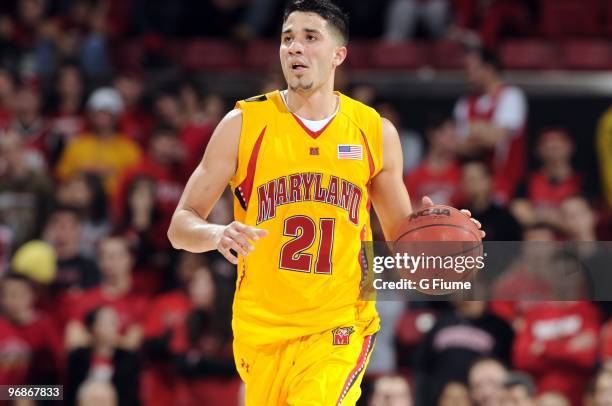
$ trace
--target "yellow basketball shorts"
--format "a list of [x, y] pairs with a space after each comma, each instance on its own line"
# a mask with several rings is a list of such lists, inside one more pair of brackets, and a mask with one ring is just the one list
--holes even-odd
[[366, 335], [365, 331], [354, 326], [345, 326], [278, 344], [255, 348], [244, 345], [236, 338], [234, 342], [234, 355], [239, 373], [246, 386], [246, 406], [312, 406], [355, 405], [361, 394], [360, 384], [375, 342], [375, 334]]

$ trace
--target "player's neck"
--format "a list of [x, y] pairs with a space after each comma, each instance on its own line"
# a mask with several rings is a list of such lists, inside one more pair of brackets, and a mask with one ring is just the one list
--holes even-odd
[[337, 108], [339, 103], [339, 97], [333, 91], [333, 87], [329, 88], [326, 85], [325, 89], [321, 88], [308, 93], [299, 92], [288, 89], [285, 94], [285, 98], [289, 111], [299, 116], [308, 120], [322, 120], [333, 115]]

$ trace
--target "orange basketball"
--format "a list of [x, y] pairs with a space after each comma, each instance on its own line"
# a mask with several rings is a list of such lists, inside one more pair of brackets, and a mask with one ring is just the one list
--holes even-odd
[[411, 267], [396, 268], [400, 277], [414, 281], [416, 290], [430, 294], [439, 295], [465, 289], [465, 282], [471, 279], [476, 271], [484, 267], [484, 262], [482, 241], [479, 230], [466, 214], [452, 207], [443, 205], [434, 205], [416, 211], [404, 221], [400, 227], [394, 245], [394, 251], [395, 255], [415, 257]]

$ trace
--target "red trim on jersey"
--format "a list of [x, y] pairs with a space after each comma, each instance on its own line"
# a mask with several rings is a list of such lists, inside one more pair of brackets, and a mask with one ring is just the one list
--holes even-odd
[[254, 179], [257, 160], [263, 138], [267, 127], [264, 127], [261, 132], [253, 148], [249, 161], [247, 168], [247, 173], [244, 181], [237, 187], [244, 201], [245, 209], [246, 210], [252, 191]]
[[360, 131], [365, 145], [367, 156], [368, 156], [368, 160], [370, 172], [370, 181], [375, 171], [375, 165], [372, 157], [367, 139], [363, 131], [361, 129]]
[[342, 401], [359, 375], [362, 371], [364, 369], [367, 357], [371, 349], [371, 345], [373, 336], [369, 335], [364, 338], [364, 342], [356, 365], [351, 371], [346, 380], [343, 386], [339, 397], [336, 403], [337, 405], [341, 405]]
[[367, 198], [366, 207], [369, 212], [371, 206], [370, 191], [371, 185], [371, 181], [375, 170], [375, 166], [366, 137], [363, 131], [360, 130], [365, 146], [366, 152], [368, 159], [370, 174], [369, 180], [367, 184], [367, 194], [368, 194]]
[[304, 130], [309, 136], [315, 139], [319, 137], [325, 130], [333, 121], [337, 115], [337, 112], [324, 127], [317, 131], [313, 131], [308, 128], [298, 116], [293, 113], [291, 113], [291, 114], [298, 123]]

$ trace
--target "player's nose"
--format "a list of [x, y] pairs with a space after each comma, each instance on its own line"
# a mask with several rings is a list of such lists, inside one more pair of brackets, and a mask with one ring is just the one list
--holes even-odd
[[292, 41], [288, 49], [289, 54], [292, 55], [301, 55], [303, 52], [304, 48], [301, 42], [297, 40], [293, 40], [295, 41]]

